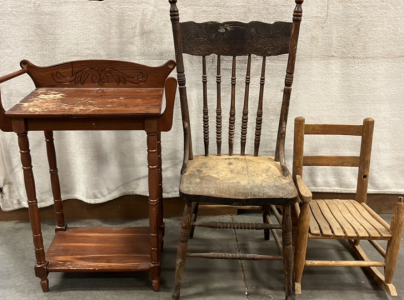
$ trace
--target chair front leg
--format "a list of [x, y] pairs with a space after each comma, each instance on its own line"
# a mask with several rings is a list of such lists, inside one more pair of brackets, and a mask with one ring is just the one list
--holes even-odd
[[301, 294], [301, 281], [306, 259], [306, 255], [308, 239], [309, 228], [310, 220], [310, 210], [309, 203], [304, 202], [301, 209], [300, 214], [298, 221], [296, 238], [295, 247], [295, 262], [294, 260], [295, 268], [295, 288], [296, 294]]
[[294, 300], [293, 275], [293, 264], [294, 266], [293, 257], [292, 230], [291, 205], [284, 205], [283, 208], [282, 231], [283, 253], [284, 264], [285, 280], [285, 291], [286, 293], [285, 300]]
[[172, 298], [178, 300], [180, 297], [180, 290], [184, 269], [184, 267], [187, 255], [188, 245], [188, 241], [190, 236], [192, 215], [193, 215], [192, 202], [187, 201], [185, 206], [181, 224], [181, 228], [180, 239], [177, 254], [176, 268], [175, 277], [175, 285], [173, 293]]
[[[193, 213], [191, 221], [194, 222], [198, 219], [197, 218], [199, 207], [199, 202], [193, 202], [192, 209]], [[192, 239], [194, 234], [195, 228], [195, 226], [191, 226], [190, 237], [190, 239]]]
[[385, 283], [391, 284], [396, 269], [399, 252], [400, 244], [403, 231], [404, 217], [404, 202], [403, 197], [400, 197], [397, 204], [393, 217], [390, 228], [390, 230], [392, 237], [388, 242], [386, 253], [386, 257], [385, 262], [386, 263], [385, 270]]

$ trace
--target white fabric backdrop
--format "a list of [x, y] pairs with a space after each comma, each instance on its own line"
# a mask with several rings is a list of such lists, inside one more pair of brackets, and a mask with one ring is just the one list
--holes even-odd
[[[403, 179], [404, 163], [402, 150], [404, 143], [404, 122], [400, 121], [404, 107], [404, 87], [403, 83], [404, 63], [403, 2], [346, 0], [329, 1], [311, 0], [305, 3], [292, 96], [287, 137], [287, 164], [291, 167], [293, 132], [293, 118], [304, 115], [307, 123], [325, 123], [360, 124], [365, 117], [375, 118], [375, 129], [369, 193], [404, 193]], [[1, 0], [0, 20], [0, 76], [19, 69], [19, 60], [27, 59], [38, 65], [50, 65], [70, 60], [93, 59], [118, 59], [159, 66], [174, 56], [168, 0], [106, 0], [102, 2], [82, 0], [59, 1], [55, 0], [28, 1]], [[147, 195], [146, 136], [144, 132], [54, 132], [63, 199], [76, 198], [92, 203], [99, 203], [126, 194], [138, 194]], [[225, 21], [238, 19], [246, 22], [256, 20], [272, 22], [276, 20], [291, 21], [294, 0], [253, 0], [213, 1], [178, 0], [181, 20], [204, 21], [208, 20]], [[3, 191], [0, 203], [3, 210], [11, 210], [27, 206], [16, 136], [12, 133], [1, 133], [0, 181]], [[286, 56], [268, 60], [262, 153], [272, 155], [285, 71]], [[179, 105], [177, 101], [173, 130], [163, 134], [163, 169], [165, 198], [178, 196], [179, 175], [182, 159], [182, 133]], [[342, 167], [333, 171], [324, 168], [305, 171], [306, 182], [314, 191], [333, 192], [352, 192], [356, 182], [356, 172]], [[30, 137], [38, 200], [41, 207], [53, 204], [52, 200], [43, 133], [31, 131]], [[186, 69], [195, 151], [202, 154], [202, 119], [200, 114], [194, 113], [202, 104], [200, 90], [200, 70], [195, 68], [191, 58], [186, 58]], [[335, 148], [341, 149], [344, 155], [355, 154], [359, 146], [358, 138], [329, 138], [309, 137], [306, 144], [307, 152], [314, 154], [336, 154]], [[4, 106], [8, 109], [34, 88], [30, 79], [25, 75], [1, 85]], [[258, 82], [252, 82], [248, 148], [251, 154], [257, 91]], [[223, 62], [223, 99], [230, 87], [230, 61]], [[243, 86], [245, 71], [245, 59], [238, 63], [239, 86]], [[214, 152], [214, 106], [210, 105], [211, 123], [212, 152]], [[214, 86], [214, 60], [210, 57], [208, 67], [211, 75], [209, 85]], [[238, 92], [238, 117], [242, 104], [243, 92]], [[253, 73], [259, 72], [259, 63], [253, 67]], [[326, 145], [330, 149], [324, 152], [318, 148]]]

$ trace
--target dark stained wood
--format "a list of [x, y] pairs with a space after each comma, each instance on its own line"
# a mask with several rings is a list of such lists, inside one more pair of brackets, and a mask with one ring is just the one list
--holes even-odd
[[202, 23], [188, 22], [180, 23], [183, 49], [183, 53], [194, 55], [203, 56], [214, 54], [230, 56], [239, 56], [251, 54], [262, 56], [273, 56], [288, 53], [292, 27], [292, 23], [284, 22], [277, 22], [270, 24], [259, 22], [242, 23], [240, 22], [227, 22], [223, 23], [211, 22]]
[[[0, 128], [9, 131], [11, 127], [18, 135], [30, 216], [36, 258], [35, 275], [40, 278], [43, 291], [48, 291], [48, 271], [74, 270], [143, 271], [149, 270], [152, 280], [153, 290], [158, 292], [161, 272], [160, 255], [163, 244], [164, 229], [162, 197], [161, 140], [160, 133], [171, 129], [177, 81], [173, 78], [166, 78], [176, 65], [173, 60], [160, 67], [151, 67], [132, 63], [102, 60], [70, 62], [49, 67], [38, 67], [27, 61], [22, 61], [21, 66], [27, 71], [38, 88], [7, 112], [0, 109]], [[137, 253], [132, 253], [119, 261], [116, 265], [108, 263], [115, 254], [109, 252], [99, 261], [94, 256], [87, 261], [88, 253], [104, 251], [108, 247], [103, 240], [114, 243], [110, 236], [101, 237], [101, 245], [90, 238], [89, 244], [85, 246], [84, 257], [70, 257], [69, 251], [80, 250], [74, 241], [66, 248], [59, 248], [59, 244], [66, 244], [58, 238], [67, 232], [63, 211], [52, 130], [131, 130], [145, 130], [147, 134], [149, 177], [149, 212], [150, 226], [147, 234], [136, 242], [144, 241], [136, 246], [148, 248], [147, 260], [141, 257], [136, 262]], [[45, 135], [57, 223], [56, 236], [51, 253], [51, 259], [61, 256], [65, 264], [53, 260], [49, 267], [44, 252], [39, 211], [37, 204], [27, 133], [30, 130], [44, 130]], [[164, 88], [167, 98], [165, 112], [160, 113]], [[3, 78], [10, 79], [26, 72], [21, 70]], [[134, 261], [133, 265], [122, 266], [129, 261]]]
[[177, 253], [176, 265], [175, 278], [175, 284], [173, 293], [172, 298], [178, 300], [180, 297], [180, 289], [184, 271], [184, 268], [187, 256], [188, 248], [188, 241], [190, 236], [192, 215], [193, 214], [192, 207], [192, 202], [187, 201], [185, 205], [184, 211], [181, 223], [181, 229], [178, 248]]
[[248, 115], [249, 92], [249, 91], [251, 67], [251, 55], [252, 54], [248, 55], [248, 59], [246, 75], [245, 84], [245, 90], [244, 103], [242, 117], [241, 140], [241, 155], [245, 155], [246, 139], [247, 135]]
[[174, 61], [169, 61], [159, 67], [152, 67], [130, 62], [117, 61], [111, 60], [93, 60], [73, 61], [47, 67], [39, 67], [26, 60], [21, 61], [21, 67], [28, 70], [28, 75], [31, 77], [37, 88], [46, 87], [69, 88], [76, 88], [80, 87], [93, 88], [155, 88], [162, 87], [167, 77], [172, 71], [176, 65]]
[[150, 247], [148, 247], [150, 236], [148, 227], [113, 227], [103, 228], [95, 227], [93, 228], [70, 228], [65, 231], [57, 232], [46, 254], [49, 261], [48, 270], [51, 272], [121, 272], [148, 271], [150, 267]]
[[59, 117], [67, 118], [72, 117], [80, 118], [87, 117], [101, 117], [105, 118], [139, 116], [160, 116], [163, 92], [163, 87], [151, 89], [147, 88], [123, 88], [119, 89], [107, 88], [40, 88], [35, 90], [26, 97], [19, 103], [6, 112], [6, 116], [11, 118], [20, 117], [36, 118]]
[[285, 152], [284, 145], [285, 147], [286, 130], [290, 100], [292, 88], [294, 70], [295, 66], [296, 55], [301, 21], [302, 17], [302, 6], [303, 0], [296, 0], [296, 6], [294, 10], [293, 17], [293, 24], [290, 45], [289, 52], [287, 69], [285, 79], [285, 84], [282, 103], [280, 117], [279, 122], [278, 131], [275, 154], [275, 160], [280, 162], [283, 167], [283, 172], [286, 177], [287, 169], [285, 165]]
[[166, 107], [164, 111], [164, 112], [159, 119], [159, 130], [163, 132], [170, 131], [172, 127], [174, 110], [175, 97], [176, 93], [177, 85], [177, 81], [174, 77], [169, 77], [166, 81], [165, 85]]
[[183, 124], [184, 138], [184, 153], [183, 164], [181, 170], [181, 175], [187, 170], [188, 160], [193, 159], [193, 153], [190, 122], [188, 104], [186, 89], [186, 79], [184, 71], [183, 54], [181, 39], [181, 27], [179, 21], [179, 13], [178, 9], [176, 5], [177, 0], [169, 0], [170, 6], [170, 17], [172, 25], [172, 29], [174, 40], [174, 44], [177, 67], [176, 66], [180, 98], [182, 120]]
[[159, 231], [159, 226], [158, 221], [160, 205], [159, 183], [160, 177], [158, 173], [158, 156], [157, 143], [158, 119], [147, 119], [145, 123], [145, 129], [147, 133], [147, 140], [148, 162], [149, 173], [148, 177], [149, 181], [149, 216], [150, 238], [150, 257], [151, 259], [150, 274], [152, 278], [153, 291], [158, 291], [160, 282], [159, 276], [161, 271], [160, 266], [160, 252]]
[[58, 173], [57, 165], [55, 148], [54, 144], [53, 133], [52, 131], [45, 131], [45, 137], [46, 145], [50, 176], [51, 180], [52, 191], [54, 199], [54, 207], [56, 216], [56, 220], [57, 224], [56, 225], [55, 231], [62, 231], [66, 230], [67, 226], [64, 220], [63, 207], [61, 195], [59, 178]]
[[258, 157], [260, 143], [261, 133], [262, 128], [263, 104], [263, 99], [265, 80], [265, 79], [266, 57], [264, 56], [262, 60], [262, 64], [260, 82], [260, 88], [258, 105], [256, 121], [255, 137], [254, 150], [254, 155]]
[[216, 78], [217, 88], [217, 98], [216, 119], [216, 131], [217, 151], [217, 155], [221, 155], [222, 130], [222, 118], [221, 97], [221, 58], [219, 54], [217, 57], [217, 74]]
[[209, 156], [209, 121], [208, 108], [207, 89], [207, 85], [206, 64], [206, 56], [203, 56], [202, 60], [203, 70], [202, 80], [203, 84], [203, 126], [204, 140], [205, 152], [205, 156]]
[[235, 117], [236, 113], [235, 106], [236, 81], [236, 58], [237, 57], [233, 56], [232, 65], [231, 89], [231, 100], [229, 118], [229, 156], [233, 155], [234, 138], [235, 124]]

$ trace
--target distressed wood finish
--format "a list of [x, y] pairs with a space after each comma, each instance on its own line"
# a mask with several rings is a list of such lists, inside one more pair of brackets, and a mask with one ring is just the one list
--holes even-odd
[[263, 100], [265, 81], [265, 79], [266, 57], [264, 56], [262, 60], [262, 64], [260, 82], [260, 86], [259, 97], [257, 113], [256, 122], [255, 136], [254, 149], [254, 155], [258, 157], [260, 143], [261, 133], [262, 128], [263, 106]]
[[217, 74], [216, 78], [217, 88], [217, 98], [216, 119], [216, 133], [217, 151], [217, 155], [221, 155], [222, 130], [222, 117], [221, 96], [221, 59], [220, 55], [218, 55], [217, 60]]
[[205, 156], [209, 156], [209, 121], [208, 108], [207, 89], [207, 85], [206, 64], [206, 56], [203, 56], [202, 60], [203, 70], [202, 80], [203, 84], [203, 128], [204, 140], [205, 152]]
[[36, 276], [40, 278], [40, 284], [43, 292], [47, 292], [49, 290], [48, 271], [47, 267], [49, 263], [45, 258], [45, 254], [39, 212], [36, 196], [36, 191], [34, 177], [32, 169], [32, 164], [27, 133], [23, 120], [20, 119], [13, 123], [13, 128], [18, 136], [18, 142], [24, 176], [24, 180], [28, 201], [29, 214], [30, 218], [36, 260], [35, 271]]
[[252, 54], [248, 55], [247, 69], [245, 81], [245, 90], [244, 103], [242, 117], [241, 138], [241, 155], [245, 155], [246, 140], [247, 136], [248, 115], [249, 94], [250, 79], [251, 69], [251, 55]]
[[[301, 283], [304, 267], [364, 267], [382, 288], [393, 297], [397, 295], [396, 289], [392, 284], [392, 279], [396, 268], [404, 221], [404, 203], [403, 198], [399, 198], [391, 226], [387, 223], [371, 209], [366, 204], [374, 121], [368, 118], [364, 120], [362, 125], [307, 124], [301, 116], [295, 119], [295, 127], [293, 169], [293, 178], [297, 185], [299, 193], [303, 200], [299, 216], [296, 239], [295, 272], [295, 288], [297, 294], [301, 294]], [[312, 200], [311, 197], [305, 197], [310, 193], [302, 178], [303, 166], [335, 166], [358, 167], [358, 175], [356, 200], [344, 200], [340, 199], [326, 200]], [[361, 136], [360, 156], [304, 156], [304, 134], [342, 135]], [[306, 260], [307, 243], [308, 239], [333, 239], [340, 240], [344, 239], [348, 241], [359, 261], [326, 261]], [[384, 261], [371, 261], [360, 246], [360, 240], [368, 240], [371, 244], [385, 259]], [[376, 240], [388, 240], [388, 245], [385, 251]], [[385, 275], [383, 276], [377, 267], [385, 267]]]
[[159, 221], [160, 200], [159, 185], [160, 177], [158, 173], [159, 168], [158, 153], [158, 137], [157, 139], [158, 131], [158, 119], [147, 119], [145, 123], [145, 129], [147, 133], [147, 141], [148, 163], [149, 172], [148, 176], [149, 186], [149, 216], [150, 238], [150, 257], [151, 261], [150, 270], [150, 274], [152, 278], [153, 291], [159, 291], [160, 278], [159, 280], [161, 270], [160, 265], [160, 251], [159, 230]]
[[73, 61], [52, 66], [46, 67], [39, 67], [26, 60], [22, 60], [20, 64], [23, 69], [27, 69], [27, 73], [32, 79], [36, 87], [75, 88], [79, 87], [94, 88], [131, 88], [135, 87], [150, 88], [156, 88], [164, 86], [164, 82], [175, 66], [175, 61], [169, 61], [165, 64], [159, 67], [152, 67], [130, 62], [126, 62], [110, 60], [93, 60]]
[[229, 156], [233, 155], [234, 136], [235, 126], [235, 118], [236, 114], [235, 105], [236, 82], [236, 58], [237, 57], [233, 56], [232, 65], [231, 87], [231, 102], [229, 117]]
[[[242, 23], [236, 21], [220, 23], [214, 22], [197, 23], [193, 22], [180, 23], [177, 0], [169, 0], [170, 10], [177, 64], [177, 70], [181, 102], [184, 133], [184, 159], [181, 174], [180, 196], [188, 203], [183, 217], [181, 238], [177, 256], [176, 279], [173, 298], [178, 300], [180, 293], [180, 287], [184, 269], [188, 239], [192, 237], [196, 226], [238, 229], [264, 229], [264, 237], [269, 240], [269, 229], [273, 234], [276, 242], [281, 250], [285, 262], [286, 278], [286, 299], [293, 299], [292, 278], [293, 260], [292, 235], [290, 206], [296, 203], [298, 195], [291, 176], [284, 163], [284, 140], [286, 129], [286, 123], [291, 90], [291, 82], [290, 77], [293, 73], [301, 15], [301, 5], [303, 1], [296, 0], [293, 23], [277, 22], [270, 24], [259, 22]], [[282, 136], [278, 135], [275, 158], [271, 157], [258, 156], [262, 129], [266, 61], [268, 57], [289, 53], [287, 72], [287, 85], [281, 111], [280, 122], [282, 129]], [[194, 155], [192, 150], [191, 135], [183, 58], [183, 53], [202, 57], [203, 133], [204, 155]], [[263, 224], [214, 223], [196, 222], [199, 202], [212, 202], [222, 205], [236, 205], [250, 208], [257, 205], [264, 207]], [[209, 125], [206, 56], [217, 55], [216, 78], [216, 155], [212, 155], [213, 151], [209, 150]], [[254, 157], [247, 153], [248, 118], [250, 102], [250, 86], [253, 82], [252, 74], [252, 60], [259, 55], [262, 60], [259, 95], [254, 136]], [[222, 56], [227, 56], [232, 62], [230, 87], [231, 91], [226, 101], [230, 107], [228, 118], [229, 122], [228, 133], [228, 155], [224, 155], [222, 147], [222, 108], [225, 104], [222, 95]], [[246, 67], [243, 103], [240, 125], [240, 154], [235, 154], [235, 136], [237, 99], [241, 88], [235, 85], [237, 70], [243, 61], [239, 56], [246, 56]], [[205, 253], [187, 254], [191, 257], [229, 259], [262, 259], [263, 257], [252, 254]], [[279, 237], [274, 228], [280, 228], [273, 224], [269, 216], [269, 209], [274, 210], [274, 215], [283, 226], [283, 240], [286, 244], [282, 246]], [[274, 205], [284, 206], [284, 210], [288, 211], [282, 220]]]
[[223, 23], [211, 22], [202, 23], [188, 22], [184, 22], [180, 24], [181, 28], [181, 40], [183, 47], [183, 53], [200, 56], [205, 56], [215, 54], [226, 56], [240, 56], [252, 54], [260, 56], [274, 56], [288, 53], [292, 29], [292, 23], [286, 22], [277, 22], [270, 24], [259, 22], [242, 23], [240, 22], [227, 22]]
[[[15, 131], [18, 136], [26, 190], [36, 258], [35, 275], [41, 279], [40, 283], [44, 292], [49, 291], [48, 272], [106, 272], [149, 271], [152, 278], [153, 291], [158, 291], [161, 270], [160, 253], [163, 246], [164, 227], [162, 195], [161, 131], [169, 131], [172, 126], [173, 112], [177, 82], [174, 78], [167, 78], [175, 66], [175, 61], [169, 61], [161, 67], [151, 67], [132, 63], [102, 60], [69, 62], [49, 67], [38, 67], [25, 60], [20, 63], [23, 69], [0, 78], [0, 83], [26, 73], [30, 75], [37, 88], [19, 103], [6, 112], [0, 101], [0, 128], [4, 131]], [[64, 217], [53, 135], [53, 130], [145, 130], [147, 134], [149, 177], [149, 228], [111, 228], [105, 229], [67, 228]], [[44, 250], [39, 212], [36, 197], [27, 132], [32, 130], [44, 131], [56, 217], [56, 235], [46, 255]], [[162, 114], [161, 110], [163, 91], [166, 96], [166, 108]]]

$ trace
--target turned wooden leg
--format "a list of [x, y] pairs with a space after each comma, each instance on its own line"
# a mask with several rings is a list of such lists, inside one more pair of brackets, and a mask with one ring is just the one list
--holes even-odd
[[152, 278], [152, 283], [153, 291], [157, 292], [159, 290], [160, 276], [161, 271], [160, 260], [159, 228], [159, 221], [160, 199], [158, 165], [158, 153], [157, 146], [158, 123], [156, 119], [147, 119], [145, 122], [145, 129], [147, 133], [148, 161], [149, 175], [148, 174], [149, 196], [149, 215], [150, 237], [150, 241], [151, 249], [150, 254], [151, 260], [150, 275]]
[[49, 290], [48, 273], [47, 267], [48, 263], [45, 258], [45, 254], [41, 229], [40, 216], [36, 196], [35, 182], [33, 173], [29, 146], [29, 142], [26, 131], [24, 132], [17, 133], [21, 159], [24, 176], [24, 180], [26, 192], [27, 193], [29, 214], [33, 237], [33, 242], [35, 250], [36, 263], [35, 268], [35, 275], [41, 279], [40, 283], [44, 293]]
[[385, 284], [391, 284], [396, 269], [399, 252], [400, 244], [402, 236], [404, 220], [404, 204], [403, 199], [404, 198], [400, 197], [395, 209], [394, 215], [391, 223], [390, 230], [392, 237], [388, 242], [386, 253], [385, 264], [386, 262], [385, 271]]
[[[193, 213], [192, 218], [192, 222], [194, 222], [198, 219], [197, 218], [199, 207], [199, 202], [193, 202], [192, 209]], [[190, 235], [190, 239], [192, 239], [194, 234], [195, 228], [196, 227], [192, 225], [191, 228]]]
[[177, 254], [176, 266], [175, 277], [175, 285], [173, 293], [172, 298], [178, 300], [180, 297], [180, 288], [184, 270], [184, 267], [187, 255], [188, 246], [188, 242], [190, 234], [191, 227], [190, 225], [193, 213], [192, 207], [192, 203], [187, 201], [185, 207], [181, 224], [181, 228], [180, 239]]
[[295, 244], [295, 258], [294, 262], [295, 274], [295, 288], [296, 294], [301, 294], [301, 284], [302, 276], [305, 264], [306, 258], [309, 228], [310, 216], [310, 210], [309, 203], [304, 202], [302, 206], [298, 222], [297, 229]]
[[284, 262], [285, 282], [285, 290], [286, 294], [285, 296], [285, 300], [293, 300], [294, 298], [293, 271], [293, 256], [292, 233], [292, 227], [291, 210], [291, 206], [289, 205], [283, 207], [282, 231], [283, 253]]
[[53, 131], [44, 131], [45, 137], [47, 153], [52, 190], [54, 201], [54, 206], [56, 217], [57, 224], [54, 231], [64, 231], [68, 228], [64, 221], [63, 206], [61, 196], [60, 185], [57, 166], [56, 155], [53, 136]]
[[160, 199], [159, 203], [160, 203], [158, 215], [159, 215], [158, 219], [159, 223], [160, 239], [161, 246], [160, 244], [161, 251], [163, 248], [164, 242], [163, 238], [165, 234], [165, 224], [163, 219], [164, 215], [163, 195], [163, 191], [162, 170], [162, 158], [161, 137], [161, 133], [162, 132], [158, 131], [157, 136], [157, 145], [158, 167], [159, 189], [159, 199]]
[[[267, 217], [268, 216], [270, 216], [270, 210], [268, 205], [265, 205], [261, 208], [263, 208], [263, 223], [268, 224]], [[264, 238], [265, 240], [269, 240], [270, 238], [270, 234], [269, 229], [264, 229]]]

